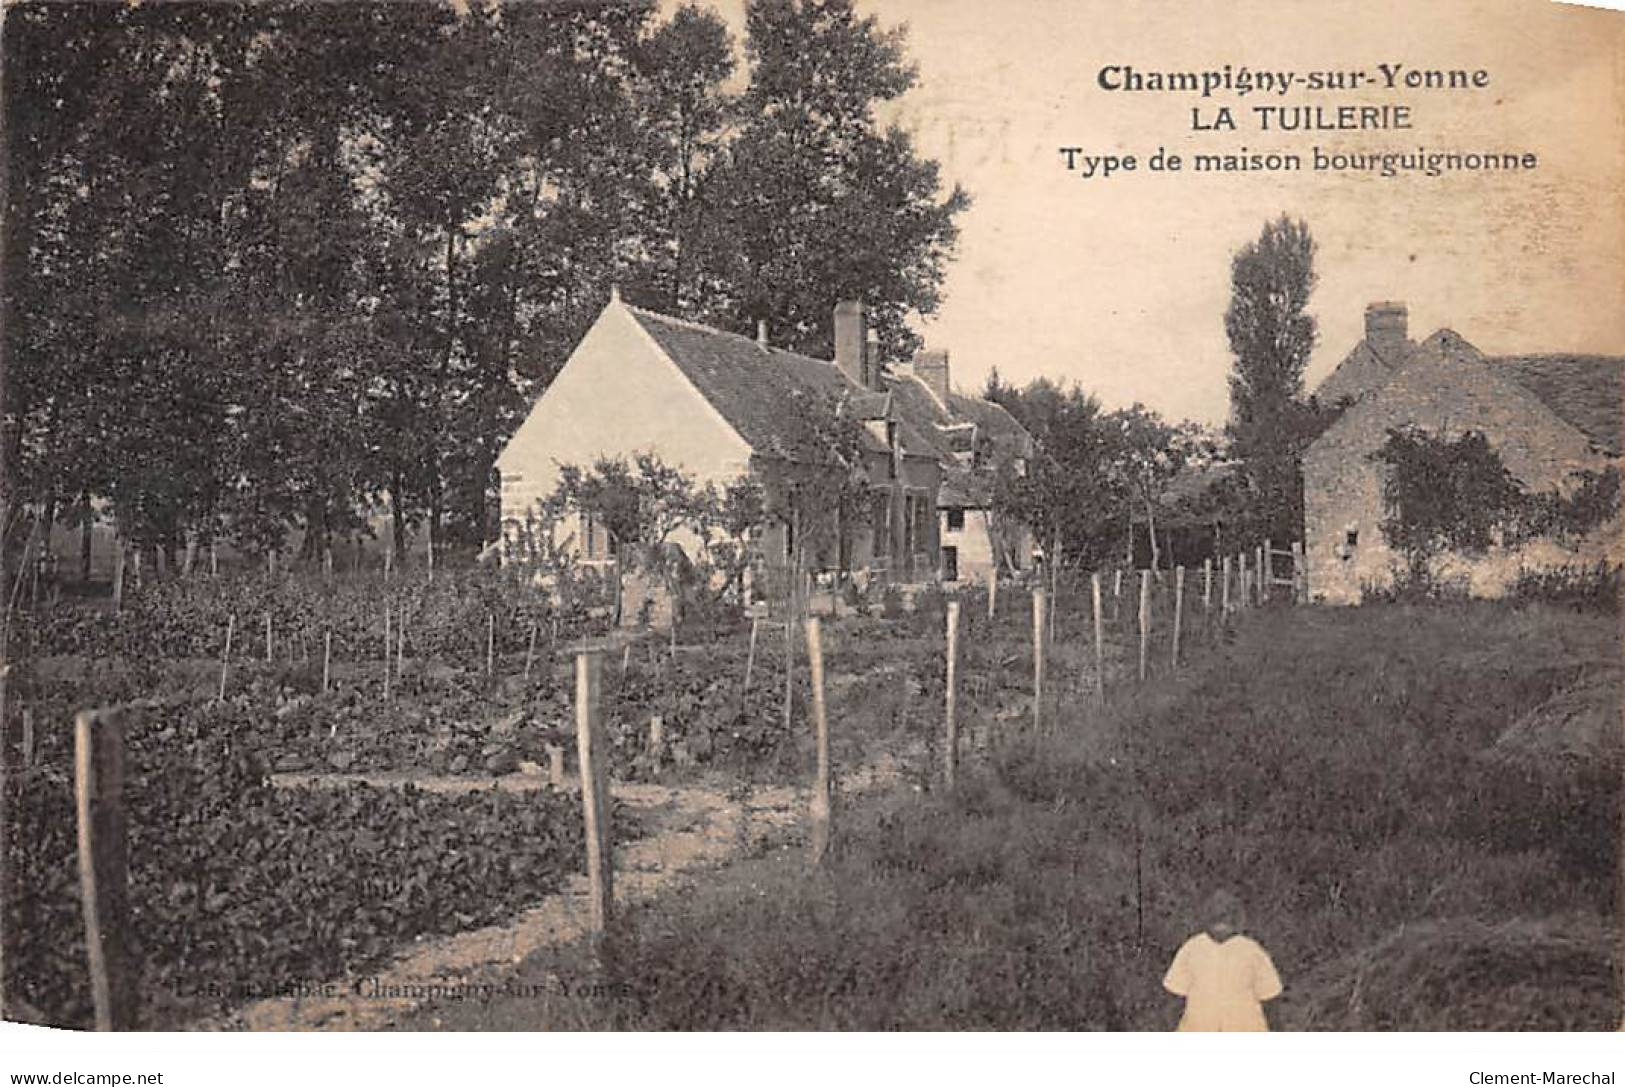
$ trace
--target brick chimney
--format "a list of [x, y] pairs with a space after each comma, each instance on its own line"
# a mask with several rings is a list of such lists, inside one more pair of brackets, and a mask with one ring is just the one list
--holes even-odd
[[867, 321], [863, 303], [855, 300], [843, 300], [834, 307], [834, 361], [850, 380], [861, 386], [869, 387], [866, 352], [867, 342]]
[[943, 406], [947, 407], [950, 384], [949, 353], [944, 350], [920, 351], [913, 360], [914, 373], [932, 392]]
[[1365, 312], [1365, 337], [1367, 342], [1385, 362], [1396, 363], [1401, 361], [1409, 345], [1407, 308], [1404, 302], [1375, 302], [1368, 305]]

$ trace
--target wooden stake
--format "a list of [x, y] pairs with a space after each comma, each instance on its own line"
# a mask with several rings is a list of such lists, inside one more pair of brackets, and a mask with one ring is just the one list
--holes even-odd
[[1113, 586], [1113, 597], [1114, 601], [1113, 616], [1113, 622], [1116, 623], [1120, 618], [1123, 572], [1120, 567], [1114, 571]]
[[1148, 651], [1150, 624], [1150, 570], [1140, 570], [1139, 620], [1139, 679], [1143, 682], [1147, 675]]
[[960, 603], [956, 600], [947, 602], [946, 619], [945, 737], [944, 762], [944, 785], [951, 789], [956, 785], [958, 756], [958, 727], [956, 717], [956, 687], [958, 630]]
[[[398, 623], [398, 629], [396, 637], [396, 656], [395, 673], [397, 681], [404, 679], [404, 652], [407, 629], [407, 624], [404, 605], [400, 613]], [[387, 644], [386, 646], [386, 669], [387, 667]]]
[[602, 938], [611, 919], [613, 910], [613, 883], [607, 765], [608, 751], [604, 743], [600, 715], [601, 657], [596, 652], [582, 652], [576, 657], [576, 714], [578, 757], [585, 828], [587, 873], [589, 882], [590, 930], [594, 937]]
[[273, 661], [273, 621], [271, 613], [267, 612], [264, 618], [265, 638], [265, 658], [268, 664]]
[[217, 701], [223, 701], [226, 694], [230, 659], [235, 623], [235, 618], [234, 614], [228, 617], [228, 625], [225, 638], [224, 650], [222, 656], [221, 669]]
[[1097, 681], [1097, 701], [1103, 706], [1105, 701], [1104, 668], [1104, 650], [1102, 592], [1101, 578], [1097, 571], [1091, 574], [1091, 590], [1093, 610], [1094, 634], [1094, 647]]
[[1204, 626], [1210, 622], [1211, 613], [1213, 570], [1213, 564], [1212, 557], [1204, 558], [1203, 567], [1203, 608]]
[[1292, 565], [1293, 599], [1295, 603], [1304, 603], [1307, 599], [1307, 573], [1304, 563], [1303, 541], [1292, 541], [1291, 545]]
[[996, 614], [998, 583], [998, 571], [996, 562], [989, 575], [988, 594], [988, 619], [993, 620]]
[[392, 625], [391, 606], [386, 602], [383, 661], [384, 671], [384, 700], [389, 701], [391, 693], [391, 670], [390, 663], [392, 636]]
[[1266, 599], [1272, 591], [1274, 580], [1274, 565], [1273, 544], [1271, 540], [1265, 539], [1262, 551], [1262, 583]]
[[210, 542], [210, 576], [213, 578], [218, 576], [218, 553], [217, 544], [213, 541]]
[[620, 670], [620, 675], [624, 679], [629, 670], [631, 650], [631, 645], [629, 642], [623, 649], [623, 653]]
[[488, 617], [486, 665], [486, 673], [488, 677], [494, 678], [495, 672], [494, 631], [494, 613], [488, 613]]
[[662, 715], [655, 714], [650, 716], [648, 739], [648, 748], [651, 753], [658, 753], [662, 748], [664, 741], [664, 720]]
[[750, 688], [751, 680], [756, 653], [760, 620], [759, 616], [753, 616], [751, 626], [749, 638], [749, 645], [743, 683], [743, 691], [747, 696]]
[[1185, 573], [1185, 569], [1182, 565], [1175, 568], [1175, 606], [1172, 629], [1172, 668], [1177, 669], [1179, 664]]
[[538, 630], [538, 625], [533, 618], [530, 625], [524, 669], [524, 679], [528, 682], [531, 676], [536, 641]]
[[1227, 619], [1231, 608], [1231, 558], [1227, 554], [1222, 560], [1221, 579], [1221, 617]]
[[85, 710], [76, 717], [76, 796], [80, 882], [86, 933], [86, 943], [96, 1027], [100, 1031], [127, 1030], [134, 1027], [136, 989], [131, 961], [125, 941], [129, 933], [127, 844], [123, 804], [124, 728], [119, 715]]
[[329, 690], [332, 639], [332, 631], [326, 631], [324, 638], [324, 652], [322, 682], [322, 693], [326, 694]]
[[1043, 589], [1034, 589], [1033, 594], [1033, 618], [1034, 678], [1033, 723], [1035, 735], [1040, 733], [1042, 728], [1042, 710], [1044, 686], [1044, 665], [1045, 593]]
[[823, 863], [829, 852], [832, 833], [832, 802], [829, 736], [825, 709], [823, 661], [819, 620], [815, 615], [805, 620], [811, 682], [816, 751], [816, 769], [809, 809], [810, 833], [810, 863], [815, 867]]
[[21, 740], [21, 761], [24, 768], [30, 767], [34, 760], [35, 738], [34, 717], [31, 709], [26, 707], [21, 712], [22, 735]]
[[433, 536], [435, 527], [431, 517], [426, 525], [425, 542], [425, 551], [428, 579], [432, 582], [434, 577], [435, 557]]
[[1255, 558], [1253, 578], [1255, 601], [1258, 606], [1263, 606], [1266, 601], [1269, 588], [1265, 577], [1266, 569], [1266, 552], [1264, 546], [1256, 546], [1255, 551]]
[[125, 576], [126, 548], [122, 541], [116, 544], [113, 583], [113, 601], [115, 612], [121, 610]]

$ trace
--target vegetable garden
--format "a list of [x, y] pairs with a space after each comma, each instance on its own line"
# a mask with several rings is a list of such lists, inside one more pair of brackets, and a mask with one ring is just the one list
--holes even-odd
[[[573, 749], [571, 650], [588, 638], [604, 644], [606, 619], [584, 607], [565, 610], [507, 571], [442, 572], [434, 581], [247, 576], [160, 581], [128, 596], [118, 614], [98, 602], [57, 606], [18, 628], [6, 718], [10, 828], [7, 857], [6, 998], [13, 1017], [85, 1026], [91, 1013], [76, 862], [71, 721], [80, 708], [140, 702], [127, 736], [131, 943], [139, 968], [140, 1026], [179, 1026], [247, 1001], [371, 969], [415, 940], [498, 922], [553, 892], [582, 865], [583, 841], [578, 802], [540, 777], [552, 748]], [[605, 659], [602, 708], [613, 778], [733, 788], [740, 782], [805, 783], [813, 760], [805, 645], [779, 622], [713, 618], [678, 629], [677, 636], [623, 637]], [[827, 624], [824, 658], [838, 775], [887, 756], [923, 789], [939, 776], [944, 688], [943, 593], [926, 590], [907, 603], [894, 592]], [[958, 695], [969, 747], [982, 746], [1032, 721], [1032, 616], [1024, 596], [1009, 591], [996, 617], [978, 593], [962, 595]], [[1086, 704], [1097, 689], [1087, 584], [1066, 586], [1048, 641], [1048, 702]], [[1134, 673], [1135, 603], [1108, 597], [1107, 687]], [[452, 796], [411, 786], [412, 778], [467, 777], [476, 788]], [[307, 781], [324, 775], [389, 774], [405, 786]], [[478, 787], [486, 780], [516, 772], [537, 778], [520, 791]], [[1152, 594], [1152, 630], [1165, 630], [1172, 593]], [[1193, 620], [1187, 638], [1219, 637], [1220, 624]], [[639, 831], [623, 814], [614, 819], [618, 841]]]

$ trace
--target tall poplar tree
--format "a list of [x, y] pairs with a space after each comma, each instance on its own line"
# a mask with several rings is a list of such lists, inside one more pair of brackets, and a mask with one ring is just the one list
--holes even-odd
[[1244, 484], [1241, 534], [1246, 539], [1302, 537], [1301, 454], [1313, 429], [1310, 409], [1302, 401], [1304, 369], [1316, 340], [1316, 320], [1306, 309], [1317, 280], [1313, 260], [1317, 248], [1306, 223], [1284, 214], [1264, 226], [1258, 238], [1242, 248], [1231, 261], [1232, 298], [1225, 316], [1225, 327], [1235, 363], [1229, 379], [1231, 414], [1227, 429], [1233, 455], [1240, 462]]

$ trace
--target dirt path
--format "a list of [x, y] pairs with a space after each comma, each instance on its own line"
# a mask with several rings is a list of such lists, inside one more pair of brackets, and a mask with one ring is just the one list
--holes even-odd
[[[586, 876], [571, 875], [560, 893], [545, 898], [506, 923], [425, 940], [398, 955], [394, 961], [362, 977], [327, 979], [310, 996], [263, 999], [193, 1026], [203, 1030], [371, 1030], [387, 1027], [428, 1001], [467, 991], [480, 971], [516, 964], [538, 949], [568, 943], [586, 935], [588, 912]], [[617, 902], [633, 902], [653, 896], [683, 875], [728, 864], [743, 855], [799, 839], [808, 793], [803, 787], [763, 786], [731, 794], [719, 788], [615, 783], [612, 795], [632, 807], [649, 832], [643, 838], [615, 850], [615, 890]], [[421, 777], [394, 773], [343, 775], [276, 775], [275, 785], [339, 787], [360, 781], [383, 788], [409, 784], [424, 790], [451, 794], [496, 788], [511, 791], [535, 790], [546, 786], [546, 778], [522, 775], [480, 779]], [[847, 795], [883, 788], [900, 780], [899, 765], [889, 759], [846, 776], [839, 785]]]

